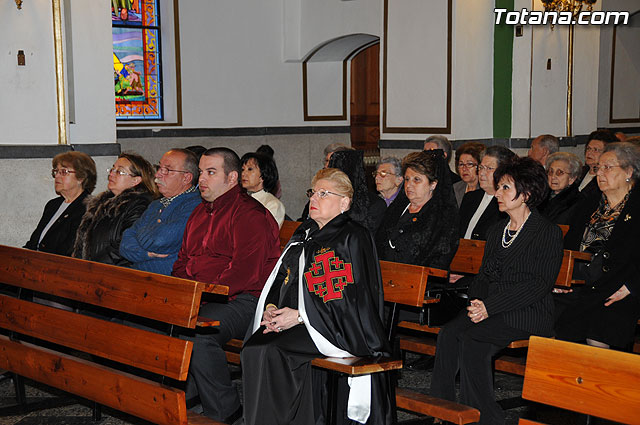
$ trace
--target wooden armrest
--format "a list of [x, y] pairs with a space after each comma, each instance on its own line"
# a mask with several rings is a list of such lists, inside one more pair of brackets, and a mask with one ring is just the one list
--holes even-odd
[[571, 283], [571, 285], [576, 285], [585, 284], [585, 280], [572, 280]]
[[521, 348], [528, 347], [529, 345], [529, 341], [528, 339], [524, 339], [522, 340], [518, 340], [512, 341], [508, 346], [507, 344], [507, 348]]
[[402, 368], [402, 360], [385, 357], [358, 357], [340, 358], [326, 357], [324, 358], [317, 358], [312, 361], [312, 365], [324, 369], [346, 374], [352, 376], [375, 373], [398, 369]]
[[215, 284], [203, 284], [203, 292], [204, 292], [221, 295], [228, 295], [229, 293], [229, 287], [225, 285]]
[[429, 275], [430, 276], [446, 278], [448, 278], [449, 274], [450, 273], [446, 270], [438, 269], [437, 268], [425, 267]]
[[424, 300], [424, 304], [430, 304], [439, 303], [440, 299], [440, 298], [433, 297], [429, 297], [425, 296]]
[[404, 388], [396, 388], [396, 401], [397, 407], [403, 409], [419, 413], [437, 418], [460, 425], [464, 424], [477, 422], [480, 418], [480, 413], [477, 409], [450, 401], [415, 392]]
[[209, 319], [204, 317], [198, 316], [196, 323], [196, 326], [201, 327], [213, 327], [218, 326], [220, 325], [220, 321], [214, 320]]

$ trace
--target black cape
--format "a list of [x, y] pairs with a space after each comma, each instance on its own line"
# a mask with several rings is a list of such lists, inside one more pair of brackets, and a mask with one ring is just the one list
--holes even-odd
[[[287, 247], [301, 244], [304, 248], [303, 269], [299, 270], [301, 295], [304, 305], [299, 307], [300, 314], [305, 320], [305, 325], [321, 354], [328, 355], [314, 335], [314, 330], [336, 348], [355, 356], [389, 356], [391, 352], [382, 321], [383, 313], [383, 291], [378, 259], [373, 241], [369, 232], [365, 227], [355, 222], [345, 214], [341, 214], [321, 228], [312, 220], [307, 220], [296, 230]], [[371, 410], [367, 424], [392, 424], [393, 409], [390, 398], [388, 374], [372, 374], [371, 379]], [[258, 304], [253, 329], [254, 333], [261, 333], [259, 326], [265, 302], [271, 286], [279, 283], [268, 281]], [[280, 375], [293, 380], [289, 370], [277, 370], [271, 369], [269, 379], [278, 379]], [[265, 377], [247, 378], [250, 383], [256, 385]], [[295, 404], [288, 400], [286, 405], [281, 406], [282, 411], [287, 411]], [[341, 423], [350, 423], [344, 411]], [[345, 402], [342, 408], [346, 410], [346, 396], [338, 398]], [[262, 417], [263, 423], [277, 423], [266, 419]], [[340, 387], [346, 388], [346, 377]], [[285, 258], [290, 250], [285, 249]], [[249, 338], [248, 344], [256, 336]], [[274, 270], [272, 277], [279, 271]]]

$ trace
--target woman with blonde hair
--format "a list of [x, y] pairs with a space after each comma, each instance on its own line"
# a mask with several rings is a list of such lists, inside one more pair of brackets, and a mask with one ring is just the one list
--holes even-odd
[[[309, 218], [297, 229], [268, 279], [259, 300], [253, 323], [252, 333], [242, 349], [244, 408], [244, 420], [247, 425], [290, 424], [322, 424], [322, 406], [314, 393], [321, 384], [311, 369], [311, 360], [321, 356], [349, 357], [391, 354], [382, 323], [383, 292], [378, 259], [370, 233], [364, 226], [353, 221], [348, 214], [354, 192], [349, 178], [340, 170], [329, 168], [317, 172], [307, 193], [310, 199]], [[349, 397], [339, 397], [338, 416], [369, 424], [389, 424], [392, 416], [387, 377], [377, 374], [353, 378], [348, 388], [346, 378], [339, 382], [339, 391], [350, 391]]]
[[119, 155], [112, 167], [108, 171], [108, 190], [98, 195], [88, 204], [77, 234], [74, 246], [73, 256], [89, 260], [110, 264], [125, 266], [130, 266], [130, 262], [120, 255], [119, 248], [123, 232], [132, 225], [142, 214], [152, 200], [158, 196], [158, 191], [154, 181], [155, 172], [151, 164], [141, 156], [135, 153], [125, 153]]

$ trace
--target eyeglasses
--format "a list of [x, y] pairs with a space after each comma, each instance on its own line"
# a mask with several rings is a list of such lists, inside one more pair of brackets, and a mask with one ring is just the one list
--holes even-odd
[[602, 153], [603, 151], [603, 149], [596, 148], [589, 146], [587, 146], [585, 150], [585, 152]]
[[610, 172], [612, 168], [618, 167], [622, 167], [619, 165], [611, 165], [605, 164], [603, 165], [597, 165], [593, 167], [594, 172], [596, 173], [600, 170], [605, 174]]
[[156, 172], [161, 174], [161, 175], [165, 176], [169, 174], [169, 172], [188, 173], [190, 173], [187, 171], [170, 169], [170, 168], [164, 166], [158, 165], [153, 166], [155, 167]]
[[313, 189], [309, 189], [305, 192], [308, 198], [312, 198], [316, 193], [320, 199], [325, 199], [329, 194], [342, 197], [346, 197], [343, 195], [329, 191], [327, 191], [322, 189], [318, 191], [314, 191]]
[[396, 176], [396, 174], [383, 171], [375, 171], [371, 173], [373, 174], [372, 175], [375, 179], [378, 175], [379, 176], [382, 178], [384, 178], [388, 176]]
[[58, 174], [59, 174], [64, 177], [68, 175], [69, 174], [75, 174], [75, 171], [66, 169], [62, 168], [64, 169], [57, 170], [59, 169], [52, 169], [51, 172], [51, 176], [55, 178]]
[[132, 173], [128, 172], [121, 168], [115, 169], [117, 168], [107, 168], [106, 170], [108, 175], [112, 174], [110, 173], [115, 173], [116, 175], [123, 176], [134, 176]]
[[492, 172], [497, 168], [495, 167], [490, 167], [482, 165], [478, 165], [478, 171], [483, 171]]
[[464, 163], [460, 162], [459, 164], [458, 162], [458, 167], [461, 168], [470, 169], [478, 167], [478, 164], [470, 162], [466, 163]]
[[556, 169], [555, 171], [552, 169], [547, 170], [547, 176], [551, 176], [555, 175], [557, 177], [561, 177], [566, 174], [568, 174], [569, 173], [561, 169]]

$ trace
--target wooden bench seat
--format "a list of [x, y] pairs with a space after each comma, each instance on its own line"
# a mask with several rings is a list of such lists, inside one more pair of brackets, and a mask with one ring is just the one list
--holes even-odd
[[[193, 343], [174, 336], [180, 328], [195, 328], [199, 322], [213, 327], [217, 322], [197, 317], [201, 299], [205, 291], [227, 296], [228, 288], [222, 285], [206, 285], [202, 283], [12, 247], [0, 246], [0, 283], [13, 287], [18, 295], [0, 294], [0, 326], [9, 336], [0, 335], [0, 368], [14, 372], [17, 388], [22, 387], [24, 377], [158, 424], [169, 425], [205, 424], [210, 425], [220, 423], [187, 412], [184, 390], [166, 384], [170, 380], [184, 382], [187, 376]], [[78, 303], [78, 309], [69, 311], [32, 301], [32, 291], [57, 297], [60, 302]], [[154, 332], [134, 323], [140, 319], [154, 321]], [[127, 320], [111, 320], [125, 312]], [[92, 306], [108, 309], [95, 313]]]
[[[640, 424], [640, 356], [633, 354], [540, 337], [531, 337], [522, 394], [525, 399], [625, 424]], [[539, 422], [521, 419], [520, 424], [535, 424]]]

